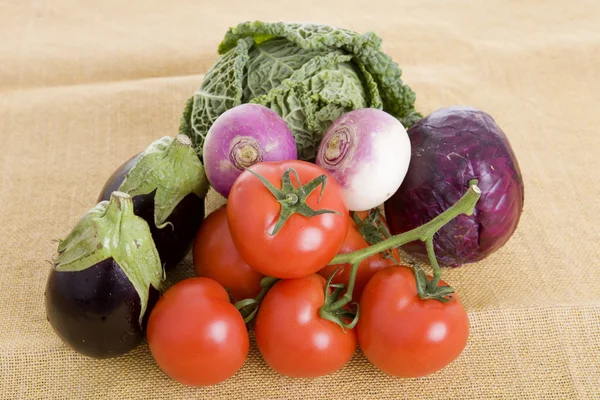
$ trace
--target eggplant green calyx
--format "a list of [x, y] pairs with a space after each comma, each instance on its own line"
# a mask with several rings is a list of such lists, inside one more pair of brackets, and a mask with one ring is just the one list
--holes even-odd
[[204, 168], [192, 146], [191, 140], [186, 135], [178, 135], [174, 138], [170, 137], [164, 137], [154, 142], [146, 149], [126, 176], [118, 190], [132, 196], [149, 194], [155, 191], [154, 200], [155, 204], [154, 215], [155, 225], [159, 228], [163, 228], [169, 224], [166, 220], [181, 200], [191, 193], [196, 194], [199, 198], [204, 198], [208, 190], [209, 184]]
[[141, 325], [147, 307], [150, 284], [159, 291], [164, 274], [158, 253], [154, 244], [148, 224], [141, 218], [135, 215], [131, 196], [121, 192], [113, 192], [109, 201], [100, 202], [91, 210], [82, 217], [67, 237], [59, 242], [58, 252], [53, 261], [54, 269], [59, 272], [77, 272], [87, 269], [108, 258], [113, 258], [123, 271], [139, 295], [141, 307], [138, 321]]
[[[451, 294], [455, 291], [449, 286], [438, 286], [441, 278], [441, 270], [436, 258], [433, 246], [433, 238], [436, 233], [451, 220], [461, 214], [471, 215], [477, 202], [481, 195], [477, 180], [470, 180], [468, 190], [455, 204], [427, 223], [409, 231], [391, 237], [366, 248], [348, 253], [338, 254], [328, 265], [351, 264], [351, 270], [347, 290], [333, 303], [326, 307], [324, 311], [333, 311], [341, 309], [351, 302], [358, 266], [363, 260], [373, 255], [386, 250], [401, 246], [409, 242], [419, 240], [425, 243], [429, 259], [433, 269], [433, 278], [429, 281], [423, 271], [414, 270], [417, 283], [417, 291], [421, 299], [434, 299], [444, 302], [452, 300]], [[339, 290], [338, 294], [343, 293]]]
[[[281, 211], [277, 222], [270, 235], [276, 235], [290, 217], [296, 213], [308, 217], [312, 217], [328, 213], [340, 214], [337, 211], [326, 209], [315, 210], [306, 204], [307, 199], [316, 188], [321, 185], [318, 202], [320, 200], [327, 183], [327, 178], [324, 174], [317, 177], [302, 186], [298, 173], [293, 168], [289, 168], [284, 173], [282, 177], [282, 188], [278, 189], [261, 175], [249, 169], [246, 170], [257, 177], [265, 186], [281, 205]], [[299, 186], [297, 188], [292, 184], [290, 174], [294, 174]]]

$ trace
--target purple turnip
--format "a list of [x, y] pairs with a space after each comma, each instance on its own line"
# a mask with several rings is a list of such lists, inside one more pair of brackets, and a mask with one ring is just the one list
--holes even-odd
[[353, 211], [363, 211], [379, 206], [397, 190], [405, 176], [411, 156], [410, 143], [405, 128], [397, 119], [383, 111], [371, 108], [353, 110], [339, 117], [325, 133], [318, 150], [316, 163], [332, 175], [342, 187], [349, 209]]
[[242, 104], [227, 111], [220, 115], [208, 130], [204, 143], [202, 152], [207, 176], [212, 187], [224, 197], [228, 197], [231, 187], [238, 176], [248, 167], [259, 162], [293, 160], [297, 159], [297, 150], [294, 136], [284, 120], [275, 112], [268, 108], [257, 104]]

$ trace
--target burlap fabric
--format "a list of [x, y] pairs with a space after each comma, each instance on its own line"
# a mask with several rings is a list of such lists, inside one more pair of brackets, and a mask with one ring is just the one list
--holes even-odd
[[[485, 1], [306, 1], [290, 2], [250, 1], [84, 2], [68, 0], [46, 1], [0, 1], [0, 229], [0, 398], [138, 399], [244, 398], [345, 399], [458, 398], [583, 399], [600, 398], [600, 188], [597, 175], [600, 171], [599, 99], [600, 85], [600, 3], [593, 1]], [[456, 287], [469, 313], [472, 332], [465, 353], [443, 371], [422, 379], [393, 379], [375, 370], [359, 352], [340, 373], [313, 380], [288, 379], [270, 371], [254, 347], [243, 369], [224, 384], [206, 388], [188, 388], [171, 381], [156, 366], [145, 344], [122, 358], [100, 361], [84, 358], [64, 346], [47, 324], [43, 304], [44, 287], [55, 245], [52, 240], [64, 236], [83, 213], [93, 206], [98, 192], [113, 169], [155, 139], [176, 133], [183, 104], [216, 58], [216, 47], [229, 26], [251, 19], [317, 21], [360, 31], [373, 30], [383, 37], [385, 50], [403, 67], [405, 80], [418, 92], [418, 108], [424, 113], [449, 104], [470, 104], [491, 113], [506, 132], [519, 159], [526, 184], [525, 210], [518, 231], [503, 249], [482, 262], [446, 272], [445, 279]], [[171, 282], [191, 273], [189, 258], [178, 274]], [[207, 206], [211, 210], [221, 200], [212, 194]]]

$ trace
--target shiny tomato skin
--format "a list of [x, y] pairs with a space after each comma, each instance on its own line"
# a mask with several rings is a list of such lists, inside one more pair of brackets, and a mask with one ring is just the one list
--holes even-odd
[[420, 377], [431, 374], [443, 368], [459, 356], [466, 346], [469, 333], [469, 324], [468, 315], [456, 295], [450, 302], [444, 303], [433, 299], [421, 300], [417, 294], [413, 271], [408, 267], [396, 266], [377, 272], [365, 287], [360, 303], [360, 318], [356, 327], [359, 344], [364, 354], [373, 365], [389, 375], [400, 377]]
[[[355, 285], [352, 296], [354, 301], [359, 301], [362, 293], [367, 283], [376, 272], [387, 267], [397, 264], [400, 259], [397, 249], [392, 249], [392, 258], [384, 258], [381, 252], [362, 261], [359, 265], [355, 281]], [[350, 221], [347, 235], [343, 244], [338, 253], [343, 254], [363, 249], [369, 247], [368, 242], [364, 239], [352, 217], [348, 217]], [[341, 267], [332, 280], [332, 283], [342, 283], [347, 285], [350, 276], [351, 268], [350, 264], [345, 264], [341, 265], [328, 265], [317, 272], [327, 280], [337, 269]], [[360, 219], [365, 219], [367, 212], [359, 212], [358, 214]]]
[[250, 267], [241, 257], [234, 246], [228, 226], [226, 206], [223, 206], [210, 214], [204, 221], [195, 238], [193, 248], [193, 262], [196, 276], [204, 276], [216, 280], [230, 293], [232, 302], [238, 301], [243, 299], [256, 297], [261, 290], [260, 283], [264, 276]]
[[255, 323], [256, 343], [266, 363], [278, 373], [292, 377], [317, 377], [332, 373], [343, 367], [353, 357], [357, 344], [356, 336], [353, 329], [343, 329], [335, 323], [321, 318], [318, 310], [324, 303], [324, 294], [325, 280], [316, 273], [306, 277], [280, 281], [274, 285], [265, 297], [259, 309]]
[[[240, 255], [252, 268], [265, 275], [286, 279], [304, 277], [316, 272], [331, 261], [343, 243], [349, 226], [348, 211], [341, 187], [326, 171], [314, 164], [302, 161], [264, 162], [253, 165], [250, 169], [266, 178], [276, 189], [281, 189], [281, 177], [288, 168], [293, 168], [298, 174], [302, 185], [321, 175], [325, 175], [328, 180], [319, 202], [320, 185], [308, 196], [307, 205], [315, 210], [326, 209], [337, 211], [309, 217], [294, 213], [276, 235], [271, 235], [281, 212], [281, 205], [262, 182], [248, 171], [244, 171], [234, 182], [228, 199], [227, 214], [232, 239]], [[298, 183], [293, 173], [290, 180], [296, 188]]]
[[166, 291], [155, 306], [149, 318], [147, 336], [150, 349], [159, 367], [171, 378], [183, 384], [191, 386], [204, 386], [216, 384], [229, 378], [239, 370], [246, 360], [249, 347], [248, 333], [241, 314], [229, 301], [228, 295], [224, 288], [211, 278], [196, 277], [182, 280]]

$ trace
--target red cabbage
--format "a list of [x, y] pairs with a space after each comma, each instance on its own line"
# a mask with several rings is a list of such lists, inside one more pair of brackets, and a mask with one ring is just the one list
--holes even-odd
[[[407, 174], [400, 188], [385, 204], [386, 215], [392, 234], [405, 232], [429, 221], [455, 203], [468, 188], [469, 179], [477, 179], [482, 195], [472, 216], [460, 215], [439, 231], [434, 238], [434, 249], [440, 262], [448, 266], [456, 266], [481, 260], [504, 245], [516, 229], [524, 205], [524, 186], [518, 162], [506, 136], [489, 114], [471, 107], [454, 106], [441, 109], [422, 119], [408, 130], [412, 152], [411, 160]], [[420, 242], [407, 244], [404, 249], [410, 253], [426, 254], [424, 245]]]

